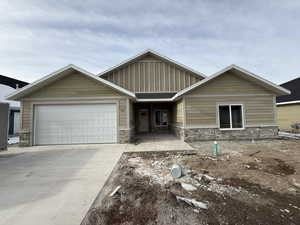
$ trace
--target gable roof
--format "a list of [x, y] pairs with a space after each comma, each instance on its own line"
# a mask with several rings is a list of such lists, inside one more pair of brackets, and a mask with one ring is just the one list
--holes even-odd
[[291, 92], [291, 94], [289, 95], [278, 96], [276, 99], [277, 105], [293, 104], [300, 103], [300, 77], [295, 79], [294, 79], [280, 85], [282, 87], [289, 89]]
[[243, 74], [245, 78], [257, 83], [274, 92], [279, 95], [283, 95], [290, 94], [290, 91], [271, 82], [265, 79], [246, 70], [233, 64], [210, 76], [178, 92], [172, 99], [176, 99], [181, 96], [193, 90], [198, 87], [202, 86], [211, 80], [212, 80], [222, 75], [231, 70], [235, 70], [241, 72], [241, 74]]
[[152, 55], [157, 57], [160, 58], [160, 59], [168, 62], [174, 64], [180, 68], [184, 69], [189, 71], [195, 75], [198, 76], [203, 79], [203, 78], [207, 77], [204, 74], [194, 70], [191, 68], [173, 60], [167, 57], [162, 55], [155, 51], [150, 49], [148, 49], [124, 61], [119, 64], [108, 69], [98, 74], [99, 78], [100, 77], [108, 73], [121, 67], [136, 61], [137, 60], [147, 55]]
[[86, 76], [95, 80], [96, 81], [101, 83], [133, 98], [135, 98], [135, 94], [123, 88], [97, 76], [87, 71], [72, 64], [69, 65], [58, 70], [34, 82], [22, 88], [17, 90], [6, 97], [7, 100], [16, 100], [40, 88], [51, 82], [52, 82], [63, 76], [65, 76], [68, 72], [73, 71], [77, 71]]

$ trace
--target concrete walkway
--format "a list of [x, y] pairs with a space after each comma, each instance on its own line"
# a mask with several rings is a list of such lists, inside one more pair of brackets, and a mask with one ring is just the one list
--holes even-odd
[[132, 151], [136, 152], [141, 151], [164, 151], [185, 150], [193, 150], [193, 148], [188, 144], [171, 134], [167, 133], [154, 134], [148, 133], [150, 134], [146, 134], [137, 136], [137, 144], [128, 144], [125, 149], [125, 151]]
[[10, 147], [8, 151], [4, 152], [0, 152], [0, 225], [6, 225], [10, 224], [17, 225], [75, 225], [80, 223], [107, 179], [120, 157], [124, 151], [156, 151], [179, 150], [190, 150], [193, 148], [170, 134], [150, 135], [141, 135], [137, 145], [133, 144], [71, 145], [49, 146], [37, 146], [24, 148], [14, 147]]

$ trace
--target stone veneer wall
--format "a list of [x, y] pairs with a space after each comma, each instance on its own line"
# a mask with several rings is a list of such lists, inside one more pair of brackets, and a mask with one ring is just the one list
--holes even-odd
[[[134, 128], [133, 128], [129, 130], [120, 130], [119, 133], [119, 142], [117, 143], [130, 143], [132, 140], [134, 136]], [[19, 146], [22, 147], [27, 147], [33, 145], [30, 142], [30, 137], [31, 133], [29, 132], [30, 131], [25, 130], [21, 131], [19, 135], [20, 135], [20, 139]]]
[[119, 130], [119, 139], [118, 143], [130, 143], [132, 141], [135, 134], [135, 130], [136, 129], [132, 128], [128, 130]]
[[182, 127], [172, 126], [171, 129], [172, 131], [175, 135], [176, 136], [183, 140], [184, 140], [184, 129]]
[[189, 142], [205, 140], [240, 140], [263, 139], [271, 139], [278, 138], [278, 127], [276, 126], [270, 126], [268, 127], [256, 127], [246, 128], [243, 130], [221, 130], [217, 128], [196, 128], [184, 129], [184, 141]]
[[21, 130], [19, 134], [20, 141], [19, 142], [19, 146], [22, 147], [26, 147], [31, 146], [30, 139], [30, 135], [31, 135], [30, 131], [26, 130]]

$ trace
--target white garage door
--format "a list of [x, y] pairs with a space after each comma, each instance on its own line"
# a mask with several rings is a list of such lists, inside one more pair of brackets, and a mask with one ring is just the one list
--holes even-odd
[[115, 143], [117, 140], [117, 115], [116, 104], [79, 104], [77, 105], [39, 105], [35, 106], [34, 140], [34, 145], [63, 144], [97, 143]]

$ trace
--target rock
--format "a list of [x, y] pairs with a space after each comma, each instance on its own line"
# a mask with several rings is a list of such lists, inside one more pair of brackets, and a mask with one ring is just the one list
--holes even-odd
[[198, 189], [194, 186], [190, 184], [185, 183], [181, 183], [182, 188], [186, 190], [187, 191], [194, 191]]
[[206, 174], [204, 174], [203, 177], [208, 180], [210, 181], [215, 180], [215, 178], [210, 176]]
[[176, 164], [174, 164], [171, 169], [171, 174], [173, 178], [180, 178], [182, 175], [182, 169], [180, 165]]

